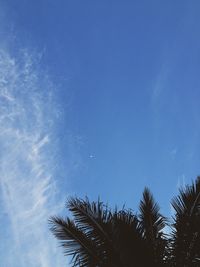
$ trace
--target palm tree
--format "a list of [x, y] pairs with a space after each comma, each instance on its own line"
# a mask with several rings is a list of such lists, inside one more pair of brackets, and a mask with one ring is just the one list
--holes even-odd
[[105, 205], [99, 200], [96, 202], [91, 202], [87, 199], [70, 198], [67, 202], [67, 207], [73, 215], [73, 219], [68, 218], [52, 217], [50, 220], [51, 230], [56, 237], [61, 241], [65, 254], [71, 256], [71, 262], [73, 266], [90, 267], [152, 267], [172, 266], [175, 267], [195, 267], [200, 266], [200, 178], [197, 178], [196, 182], [185, 188], [180, 189], [179, 195], [173, 199], [172, 204], [175, 211], [175, 215], [171, 227], [173, 232], [168, 237], [164, 232], [164, 228], [167, 224], [167, 219], [160, 214], [160, 209], [153, 196], [148, 188], [144, 189], [143, 196], [139, 206], [139, 215], [134, 214], [132, 210], [128, 210], [124, 208], [120, 210], [116, 209], [112, 210]]

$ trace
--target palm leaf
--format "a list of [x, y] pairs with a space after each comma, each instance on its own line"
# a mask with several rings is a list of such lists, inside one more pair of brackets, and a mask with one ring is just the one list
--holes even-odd
[[145, 238], [148, 239], [152, 241], [156, 239], [161, 231], [166, 225], [166, 218], [160, 214], [159, 209], [160, 211], [160, 209], [158, 205], [155, 201], [153, 196], [148, 188], [145, 188], [143, 194], [143, 198], [140, 203], [139, 207], [140, 213], [139, 217]]
[[153, 196], [148, 188], [145, 188], [143, 193], [143, 197], [141, 201], [140, 202], [139, 208], [140, 214], [139, 213], [140, 222], [143, 234], [144, 237], [149, 245], [149, 250], [152, 251], [153, 256], [154, 254], [154, 259], [155, 263], [160, 263], [160, 264], [164, 261], [165, 253], [165, 249], [167, 245], [166, 237], [162, 231], [166, 225], [166, 218], [160, 214], [160, 210], [159, 206], [155, 201]]
[[174, 261], [180, 266], [184, 264], [191, 266], [199, 266], [195, 264], [200, 256], [200, 179], [198, 176], [196, 180], [191, 186], [187, 186], [179, 190], [179, 195], [172, 200], [172, 205], [175, 211], [175, 215], [174, 220], [172, 236], [172, 252]]
[[75, 198], [70, 198], [67, 202], [66, 206], [72, 213], [74, 217], [74, 220], [79, 227], [81, 229], [86, 232], [87, 232], [88, 237], [91, 233], [92, 234], [94, 238], [94, 234], [97, 234], [97, 237], [108, 242], [111, 242], [110, 238], [108, 234], [105, 229], [106, 224], [110, 221], [111, 217], [111, 214], [107, 207], [99, 200], [96, 202], [89, 202], [88, 198], [84, 199], [86, 200]]
[[74, 217], [74, 221], [81, 231], [84, 232], [88, 239], [91, 239], [97, 248], [100, 254], [99, 255], [104, 265], [114, 266], [118, 266], [119, 262], [115, 259], [117, 258], [112, 237], [112, 214], [110, 210], [99, 200], [96, 202], [89, 202], [88, 198], [84, 199], [86, 200], [75, 198], [70, 198], [67, 202], [67, 207], [72, 213]]
[[61, 245], [64, 249], [65, 255], [72, 255], [72, 262], [74, 266], [83, 266], [81, 267], [98, 266], [101, 261], [97, 253], [97, 249], [93, 241], [89, 239], [88, 239], [86, 235], [75, 225], [73, 221], [71, 221], [68, 217], [65, 221], [61, 218], [57, 217], [52, 217], [49, 221], [51, 226], [50, 230], [51, 230], [57, 239], [61, 240]]

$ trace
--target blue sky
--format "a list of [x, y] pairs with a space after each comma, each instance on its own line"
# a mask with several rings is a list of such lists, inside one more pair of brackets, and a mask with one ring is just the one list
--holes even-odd
[[[200, 34], [199, 1], [70, 1], [66, 0], [52, 1], [22, 1], [0, 0], [0, 7], [0, 107], [1, 187], [1, 211], [0, 220], [4, 226], [0, 233], [3, 237], [4, 246], [0, 245], [0, 254], [5, 267], [31, 266], [42, 267], [63, 265], [63, 257], [55, 242], [50, 236], [46, 224], [47, 218], [53, 214], [63, 214], [64, 201], [68, 195], [87, 196], [94, 200], [99, 196], [112, 206], [125, 204], [136, 210], [144, 186], [149, 186], [159, 202], [164, 215], [170, 216], [171, 212], [169, 201], [177, 191], [178, 186], [191, 181], [199, 174], [200, 144], [200, 107], [199, 103], [200, 93]], [[27, 228], [27, 235], [22, 234]], [[36, 247], [34, 240], [39, 242]]]

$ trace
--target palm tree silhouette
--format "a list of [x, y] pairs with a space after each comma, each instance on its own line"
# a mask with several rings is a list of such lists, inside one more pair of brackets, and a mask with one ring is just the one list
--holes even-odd
[[[200, 178], [198, 177], [195, 182], [179, 190], [179, 195], [172, 200], [172, 204], [175, 214], [171, 224], [160, 212], [159, 206], [155, 201], [153, 196], [148, 188], [144, 189], [143, 196], [139, 206], [139, 214], [134, 214], [131, 209], [119, 209], [112, 210], [105, 205], [99, 199], [95, 202], [90, 202], [88, 198], [82, 199], [76, 198], [70, 198], [67, 202], [67, 207], [73, 216], [73, 219], [69, 218], [53, 217], [50, 220], [50, 228], [55, 237], [59, 239], [64, 250], [65, 255], [71, 256], [71, 260], [72, 266], [91, 267], [158, 267], [166, 266], [181, 267], [200, 267]], [[164, 227], [169, 224], [172, 230], [170, 235], [165, 234]]]
[[172, 225], [171, 253], [172, 260], [173, 264], [172, 266], [185, 267], [191, 266], [198, 267], [200, 266], [200, 177], [197, 177], [196, 181], [190, 186], [188, 184], [186, 187], [179, 190], [179, 195], [172, 200], [172, 205], [175, 211], [174, 221]]

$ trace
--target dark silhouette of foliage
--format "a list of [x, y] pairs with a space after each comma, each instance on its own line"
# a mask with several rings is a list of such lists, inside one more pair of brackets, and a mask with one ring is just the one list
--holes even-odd
[[[72, 213], [73, 219], [68, 218], [52, 217], [50, 220], [50, 228], [57, 239], [59, 239], [64, 250], [65, 255], [71, 256], [71, 260], [72, 266], [91, 267], [193, 267], [200, 267], [200, 178], [198, 177], [195, 182], [179, 190], [179, 195], [172, 200], [172, 206], [175, 212], [172, 224], [160, 213], [160, 207], [155, 201], [153, 196], [148, 188], [144, 189], [143, 196], [139, 206], [139, 214], [134, 214], [132, 210], [128, 210], [124, 208], [120, 210], [117, 209], [113, 210], [99, 200], [95, 202], [90, 202], [88, 198], [82, 199], [76, 198], [70, 198], [67, 202], [67, 208]], [[170, 234], [165, 234], [164, 228], [168, 225], [172, 229]]]
[[187, 185], [186, 187], [179, 190], [179, 195], [172, 200], [172, 205], [175, 211], [172, 234], [172, 254], [173, 266], [188, 267], [186, 266], [196, 267], [200, 267], [200, 178], [199, 176], [191, 186]]
[[165, 236], [162, 230], [163, 230], [166, 225], [166, 218], [162, 216], [159, 212], [160, 209], [158, 205], [155, 201], [153, 196], [148, 188], [145, 188], [143, 194], [143, 199], [141, 200], [139, 208], [140, 212], [139, 219], [140, 217], [140, 222], [142, 229], [142, 233], [149, 246], [149, 250], [153, 256], [154, 258], [154, 262], [155, 266], [161, 266], [163, 262], [163, 259], [165, 255], [165, 248], [167, 244], [167, 241]]

